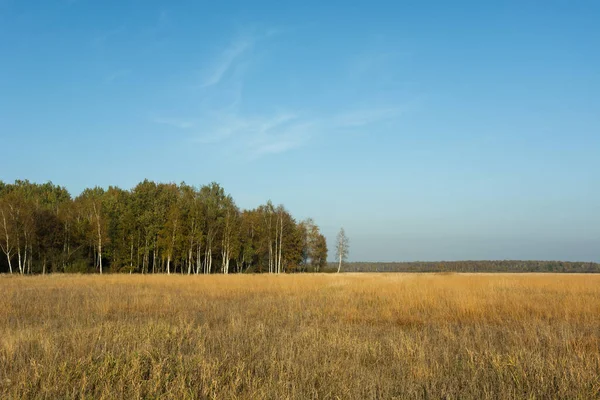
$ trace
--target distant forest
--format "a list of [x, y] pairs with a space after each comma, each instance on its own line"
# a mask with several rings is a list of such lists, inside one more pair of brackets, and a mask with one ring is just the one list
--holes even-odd
[[[555, 272], [578, 273], [596, 273], [600, 272], [600, 264], [592, 262], [536, 261], [521, 261], [502, 260], [498, 261], [471, 261], [429, 262], [391, 262], [387, 263], [381, 262], [354, 262], [345, 264], [343, 268], [344, 272]], [[327, 271], [332, 271], [337, 268], [337, 263], [328, 263]]]
[[31, 274], [63, 272], [107, 272], [199, 274], [241, 272], [319, 272], [326, 266], [327, 254], [326, 240], [313, 220], [296, 221], [283, 205], [274, 206], [270, 201], [251, 210], [240, 210], [230, 195], [217, 183], [196, 187], [185, 184], [157, 183], [145, 180], [129, 191], [116, 187], [87, 189], [74, 199], [64, 187], [49, 183], [39, 184], [18, 180], [11, 184], [0, 182], [0, 247], [4, 256], [0, 258], [0, 272]]

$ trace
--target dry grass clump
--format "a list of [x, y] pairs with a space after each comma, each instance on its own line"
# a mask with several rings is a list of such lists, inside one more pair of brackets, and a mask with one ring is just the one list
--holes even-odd
[[474, 274], [370, 274], [306, 275], [166, 276], [76, 276], [0, 277], [0, 399], [46, 398], [289, 399], [331, 398], [335, 399], [442, 398], [451, 399], [550, 398], [587, 399], [600, 397], [600, 275]]

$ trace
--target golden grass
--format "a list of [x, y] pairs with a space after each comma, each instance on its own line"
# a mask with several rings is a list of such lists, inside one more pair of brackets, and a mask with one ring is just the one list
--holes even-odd
[[0, 399], [46, 398], [291, 399], [329, 398], [333, 399], [444, 398], [450, 399], [559, 398], [600, 398], [600, 275], [519, 274], [344, 274], [340, 275], [132, 276], [76, 276], [0, 277]]

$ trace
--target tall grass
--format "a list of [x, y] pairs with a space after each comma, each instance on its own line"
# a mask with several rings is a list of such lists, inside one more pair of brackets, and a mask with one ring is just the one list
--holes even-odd
[[600, 398], [600, 275], [471, 274], [344, 274], [340, 275], [139, 276], [74, 276], [0, 277], [0, 399], [44, 398], [291, 399], [329, 398], [333, 399], [442, 398], [452, 399], [551, 398]]

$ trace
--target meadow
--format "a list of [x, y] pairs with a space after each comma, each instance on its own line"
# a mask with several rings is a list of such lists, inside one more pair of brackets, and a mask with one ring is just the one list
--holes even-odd
[[170, 276], [160, 275], [51, 275], [30, 277], [0, 276], [0, 399], [148, 398], [175, 399], [493, 399], [600, 398], [600, 275], [568, 274], [330, 274]]

